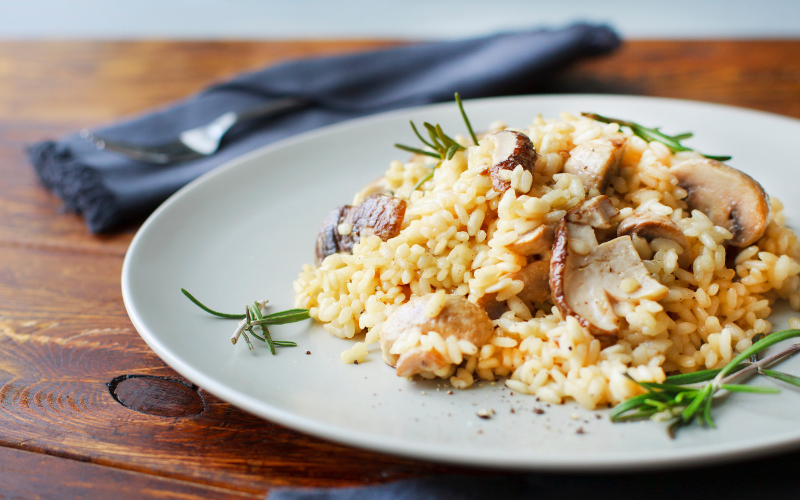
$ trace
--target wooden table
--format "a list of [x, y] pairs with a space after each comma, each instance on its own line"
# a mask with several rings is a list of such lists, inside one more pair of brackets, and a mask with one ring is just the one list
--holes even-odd
[[[196, 388], [168, 368], [142, 341], [128, 319], [121, 299], [120, 274], [123, 258], [135, 229], [108, 236], [89, 235], [79, 217], [63, 212], [60, 202], [39, 185], [23, 151], [26, 144], [157, 107], [201, 89], [211, 82], [283, 59], [393, 45], [384, 41], [297, 41], [293, 42], [0, 42], [0, 497], [183, 498], [258, 498], [277, 486], [339, 486], [363, 484], [459, 470], [362, 451], [306, 436], [247, 414]], [[681, 41], [631, 41], [611, 56], [584, 61], [530, 90], [540, 92], [620, 93], [684, 98], [744, 106], [800, 118], [800, 41]], [[152, 378], [124, 378], [128, 375], [148, 375]], [[116, 385], [116, 400], [107, 384]]]

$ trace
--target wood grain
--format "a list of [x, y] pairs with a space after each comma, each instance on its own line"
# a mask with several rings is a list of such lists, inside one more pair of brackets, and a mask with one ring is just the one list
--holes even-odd
[[[339, 486], [371, 483], [398, 478], [457, 471], [448, 467], [421, 463], [344, 447], [285, 429], [240, 411], [186, 382], [154, 355], [135, 332], [122, 305], [119, 280], [123, 257], [135, 228], [106, 236], [88, 235], [80, 218], [62, 212], [59, 201], [40, 187], [22, 151], [26, 144], [164, 105], [232, 75], [281, 60], [396, 45], [391, 41], [193, 42], [0, 42], [0, 493], [0, 497], [111, 496], [130, 496], [180, 498], [259, 496], [273, 486]], [[542, 81], [530, 82], [530, 91], [617, 93], [676, 97], [738, 105], [800, 117], [800, 41], [767, 42], [741, 41], [632, 41], [610, 56], [583, 61]], [[107, 384], [116, 380], [116, 400]]]
[[630, 94], [688, 99], [747, 107], [800, 118], [800, 41], [632, 41], [624, 44], [620, 50], [606, 57], [587, 60], [564, 71], [545, 84], [544, 91], [564, 93], [576, 92]]
[[62, 499], [73, 498], [107, 500], [145, 499], [205, 500], [211, 498], [225, 500], [239, 500], [263, 498], [263, 495], [252, 494], [165, 478], [86, 463], [47, 455], [0, 447], [0, 498], [7, 499]]

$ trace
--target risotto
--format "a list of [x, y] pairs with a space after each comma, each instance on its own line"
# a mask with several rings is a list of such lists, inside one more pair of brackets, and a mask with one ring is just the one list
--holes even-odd
[[[341, 356], [347, 364], [381, 357], [402, 375], [443, 379], [462, 390], [481, 380], [502, 380], [511, 389], [557, 405], [571, 398], [587, 408], [619, 403], [643, 391], [626, 374], [639, 381], [662, 382], [667, 375], [721, 367], [750, 345], [753, 336], [773, 329], [768, 317], [775, 300], [787, 299], [796, 311], [800, 306], [800, 249], [796, 235], [785, 226], [780, 201], [766, 196], [751, 178], [691, 151], [673, 153], [662, 142], [647, 142], [618, 125], [563, 113], [558, 120], [536, 117], [528, 128], [511, 129], [496, 121], [478, 143], [458, 135], [453, 139], [463, 147], [442, 161], [417, 153], [407, 162], [393, 161], [382, 179], [357, 194], [349, 213], [336, 212], [318, 265], [305, 265], [294, 284], [297, 303], [335, 337], [359, 340]], [[358, 224], [377, 195], [392, 201], [379, 216], [395, 216], [395, 227], [382, 226], [374, 211], [369, 232]], [[719, 186], [730, 172], [737, 205], [720, 200]], [[457, 309], [464, 310], [475, 328], [451, 329]], [[606, 171], [586, 171], [598, 155], [609, 160]], [[699, 186], [696, 173], [708, 168], [708, 186]], [[742, 220], [744, 211], [759, 211], [760, 220]], [[732, 221], [728, 226], [718, 225], [721, 216]], [[751, 188], [753, 199], [740, 192]]]

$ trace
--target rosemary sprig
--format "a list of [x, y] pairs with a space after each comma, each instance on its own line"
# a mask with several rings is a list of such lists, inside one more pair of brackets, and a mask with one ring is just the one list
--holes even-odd
[[[674, 153], [682, 151], [696, 151], [681, 144], [682, 140], [689, 139], [694, 135], [690, 132], [670, 136], [660, 131], [660, 127], [648, 128], [634, 122], [602, 116], [594, 113], [587, 113], [583, 112], [582, 116], [604, 123], [616, 123], [622, 126], [626, 126], [630, 128], [633, 134], [647, 141], [658, 141], [665, 145]], [[729, 156], [722, 156], [708, 155], [701, 153], [705, 158], [720, 161], [726, 161], [732, 158]]]
[[[415, 135], [425, 147], [429, 148], [431, 151], [400, 144], [393, 144], [397, 148], [409, 152], [423, 155], [435, 158], [440, 160], [435, 166], [431, 167], [430, 173], [420, 179], [412, 189], [411, 192], [415, 191], [423, 184], [433, 177], [434, 170], [441, 165], [441, 161], [453, 159], [452, 158], [456, 152], [465, 148], [445, 133], [439, 124], [434, 125], [427, 122], [422, 123], [429, 137], [428, 141], [421, 135], [414, 122], [410, 121], [411, 127]], [[456, 91], [455, 99], [463, 119], [474, 144], [478, 145], [478, 140], [474, 132], [470, 122], [464, 110], [460, 96]]]
[[[790, 338], [800, 337], [800, 329], [789, 329], [769, 335], [755, 342], [721, 369], [667, 377], [664, 383], [655, 383], [635, 382], [644, 389], [645, 393], [633, 397], [615, 406], [610, 415], [612, 422], [621, 422], [646, 418], [657, 420], [671, 420], [668, 430], [669, 435], [674, 438], [678, 429], [696, 422], [704, 426], [715, 427], [711, 414], [712, 402], [719, 390], [765, 394], [774, 394], [779, 392], [778, 388], [752, 386], [732, 383], [736, 380], [755, 375], [764, 375], [800, 387], [800, 378], [795, 376], [772, 370], [766, 368], [800, 351], [800, 344], [794, 344], [776, 353], [759, 360], [757, 355], [767, 347]], [[709, 381], [705, 385], [698, 387], [688, 387], [684, 385]]]
[[[309, 318], [309, 311], [305, 309], [292, 309], [262, 316], [261, 309], [267, 301], [260, 302], [256, 301], [251, 305], [245, 306], [245, 314], [230, 314], [218, 312], [207, 307], [186, 290], [181, 288], [182, 293], [197, 306], [212, 315], [228, 319], [241, 319], [230, 340], [232, 344], [236, 344], [239, 337], [243, 337], [250, 351], [255, 349], [247, 333], [259, 340], [268, 344], [272, 355], [276, 354], [275, 347], [296, 347], [297, 343], [290, 341], [273, 340], [267, 325], [277, 325], [298, 322]], [[255, 332], [255, 327], [260, 328], [262, 336]]]

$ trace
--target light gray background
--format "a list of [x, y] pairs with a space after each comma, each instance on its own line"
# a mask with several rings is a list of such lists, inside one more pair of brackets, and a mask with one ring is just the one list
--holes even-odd
[[800, 0], [661, 0], [552, 0], [545, 2], [530, 0], [413, 0], [395, 1], [373, 0], [226, 0], [0, 0], [0, 39], [56, 38], [85, 39], [130, 39], [153, 38], [188, 39], [366, 38], [371, 37], [433, 39], [452, 38], [536, 26], [558, 26], [577, 20], [611, 23], [625, 38], [783, 38], [800, 36]]

